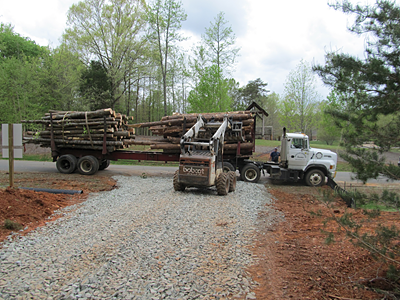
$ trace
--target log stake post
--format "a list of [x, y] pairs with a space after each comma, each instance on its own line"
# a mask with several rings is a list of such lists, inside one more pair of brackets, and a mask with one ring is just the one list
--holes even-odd
[[51, 137], [51, 148], [53, 160], [53, 162], [55, 162], [58, 155], [58, 153], [56, 145], [54, 139], [54, 134], [53, 121], [53, 117], [51, 112], [50, 115], [50, 123], [51, 129], [50, 133]]
[[183, 122], [183, 132], [182, 134], [183, 136], [186, 132], [186, 124], [187, 122], [186, 117], [184, 117]]
[[238, 166], [238, 159], [241, 153], [241, 142], [239, 141], [237, 145], [236, 154], [235, 160], [236, 162], [236, 166]]
[[8, 139], [9, 147], [8, 145], [9, 155], [9, 184], [12, 189], [14, 186], [14, 149], [13, 130], [13, 124], [9, 124], [8, 127]]
[[103, 155], [107, 154], [107, 149], [106, 138], [107, 128], [106, 119], [106, 115], [104, 115], [104, 127], [103, 142], [103, 148], [102, 153]]

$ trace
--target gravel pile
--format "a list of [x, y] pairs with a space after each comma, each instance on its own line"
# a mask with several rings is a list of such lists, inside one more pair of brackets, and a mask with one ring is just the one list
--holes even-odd
[[255, 285], [245, 270], [255, 259], [250, 251], [256, 232], [257, 213], [272, 200], [263, 185], [238, 182], [236, 191], [226, 196], [218, 196], [214, 188], [202, 190], [192, 189], [181, 192], [174, 192], [171, 178], [147, 178], [118, 176], [118, 189], [90, 195], [85, 203], [62, 210], [64, 216], [26, 236], [5, 242], [0, 250], [0, 299], [195, 299], [221, 299], [225, 297], [237, 299], [256, 299], [252, 289]]

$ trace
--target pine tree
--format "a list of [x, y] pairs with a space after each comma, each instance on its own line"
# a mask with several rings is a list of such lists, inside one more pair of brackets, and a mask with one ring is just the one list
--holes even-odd
[[[350, 163], [356, 173], [356, 177], [365, 182], [369, 179], [384, 175], [389, 179], [400, 179], [400, 168], [395, 164], [386, 162], [382, 153], [400, 145], [400, 33], [400, 7], [393, 1], [379, 0], [373, 5], [352, 5], [348, 0], [329, 5], [345, 13], [355, 15], [355, 22], [348, 30], [358, 35], [366, 36], [367, 40], [364, 59], [343, 53], [332, 52], [327, 54], [325, 65], [317, 65], [312, 68], [320, 75], [325, 84], [330, 86], [341, 95], [342, 108], [330, 111], [342, 130], [342, 144], [346, 150], [341, 156]], [[365, 248], [376, 258], [390, 264], [387, 277], [395, 283], [395, 293], [399, 293], [400, 288], [397, 284], [400, 274], [400, 268], [399, 229], [395, 227], [380, 226], [373, 232], [369, 229], [366, 234], [361, 234], [360, 223], [355, 222], [351, 214], [347, 213], [340, 218], [335, 218], [355, 244]], [[385, 191], [380, 195], [365, 195], [358, 193], [353, 195], [356, 202], [370, 202], [379, 203], [399, 210], [400, 197], [397, 193]], [[377, 149], [368, 149], [360, 147], [366, 142], [373, 142]], [[366, 216], [373, 217], [374, 213], [366, 212]]]

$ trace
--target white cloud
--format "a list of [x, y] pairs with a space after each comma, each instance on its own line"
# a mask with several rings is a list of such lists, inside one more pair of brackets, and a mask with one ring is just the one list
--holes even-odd
[[[243, 85], [249, 81], [259, 78], [268, 83], [268, 88], [282, 95], [286, 77], [299, 63], [302, 58], [309, 62], [323, 63], [326, 51], [333, 49], [342, 48], [343, 51], [355, 54], [361, 54], [364, 42], [347, 31], [348, 17], [332, 9], [323, 1], [318, 0], [312, 1], [299, 1], [295, 0], [277, 1], [259, 1], [247, 0], [247, 34], [238, 39], [238, 43], [241, 47], [241, 61], [235, 74], [235, 78]], [[326, 88], [321, 87], [321, 92], [325, 97], [327, 93]]]
[[20, 0], [18, 1], [2, 1], [0, 17], [0, 22], [5, 23], [11, 23], [14, 27], [16, 32], [23, 36], [28, 37], [40, 45], [45, 46], [56, 46], [60, 43], [58, 41], [62, 34], [66, 26], [67, 14], [68, 9], [73, 3], [77, 3], [79, 0], [64, 0], [60, 1], [52, 0]]

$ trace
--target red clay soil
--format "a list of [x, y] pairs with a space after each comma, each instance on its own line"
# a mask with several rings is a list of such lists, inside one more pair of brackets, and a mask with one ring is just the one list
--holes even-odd
[[[257, 243], [254, 252], [258, 258], [257, 263], [248, 270], [254, 280], [260, 284], [255, 292], [258, 299], [272, 300], [277, 299], [395, 299], [374, 292], [373, 288], [390, 290], [392, 286], [382, 278], [388, 267], [376, 262], [367, 251], [352, 245], [342, 232], [335, 235], [336, 243], [328, 245], [325, 243], [326, 235], [321, 229], [336, 231], [338, 226], [330, 223], [327, 227], [323, 227], [323, 218], [313, 216], [310, 212], [321, 211], [325, 216], [329, 216], [329, 210], [312, 195], [298, 192], [296, 188], [278, 187], [268, 189], [275, 199], [273, 207], [284, 214], [284, 219], [274, 224], [273, 229], [269, 226], [260, 226]], [[384, 213], [376, 220], [374, 224], [396, 224], [399, 229], [400, 222], [399, 213]], [[361, 210], [350, 209], [338, 199], [333, 212], [338, 215], [343, 214], [345, 210], [351, 210], [356, 219], [364, 217]], [[269, 217], [264, 213], [260, 213], [259, 218], [260, 224]]]
[[[2, 241], [13, 232], [18, 231], [7, 229], [4, 225], [6, 220], [8, 220], [21, 225], [24, 230], [18, 232], [22, 235], [59, 217], [59, 215], [53, 215], [54, 211], [84, 201], [90, 192], [95, 192], [109, 190], [115, 187], [115, 181], [109, 178], [96, 176], [90, 177], [77, 176], [77, 174], [62, 178], [61, 174], [51, 174], [31, 173], [27, 176], [22, 174], [16, 174], [15, 186], [35, 187], [55, 189], [78, 190], [83, 190], [82, 194], [67, 195], [65, 194], [56, 194], [13, 188], [0, 189], [0, 242]], [[0, 176], [0, 183], [8, 183], [8, 177], [3, 172]]]

